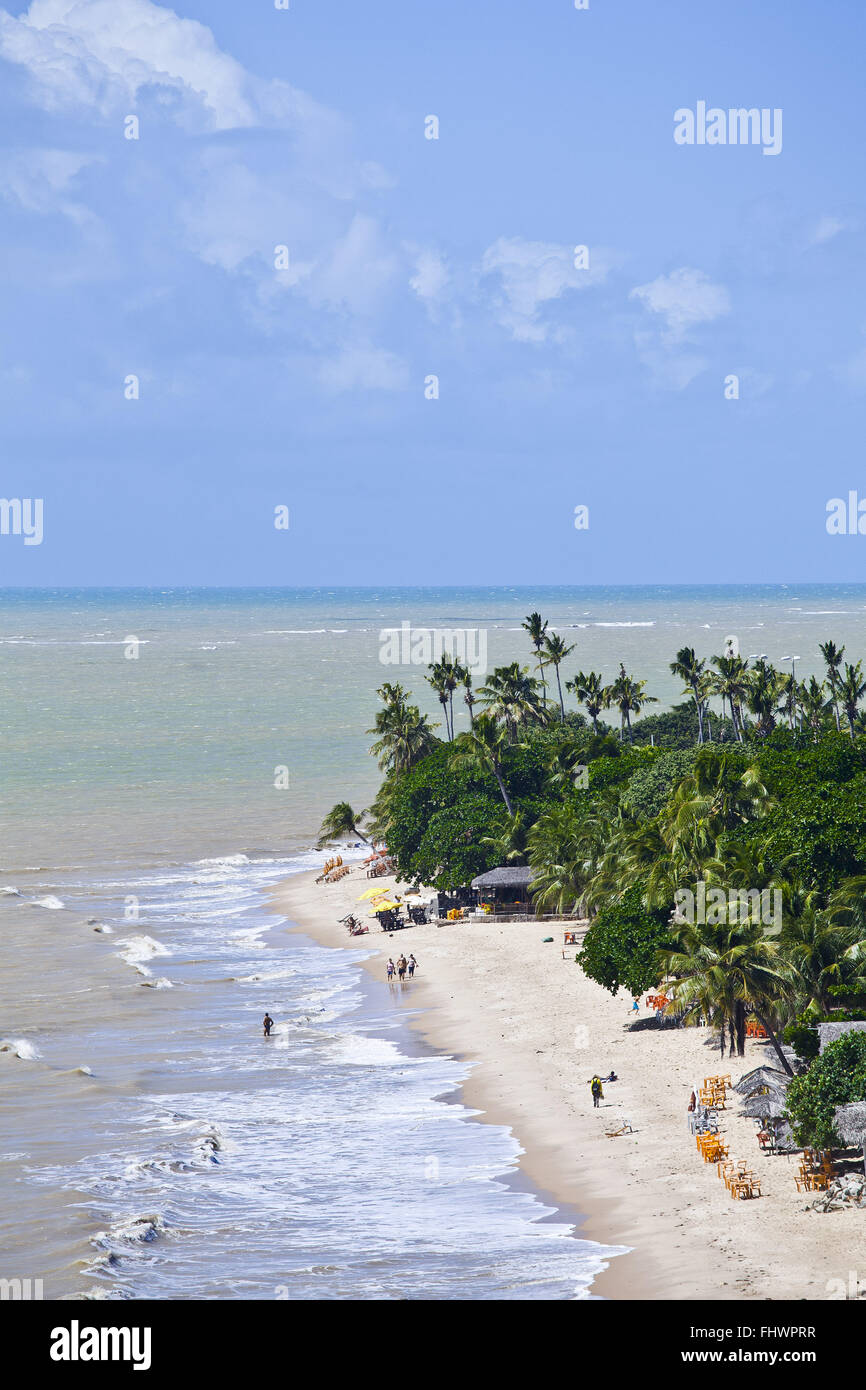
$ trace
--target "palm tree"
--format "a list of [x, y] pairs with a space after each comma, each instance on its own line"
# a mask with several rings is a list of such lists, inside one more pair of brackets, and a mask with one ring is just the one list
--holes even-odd
[[858, 660], [854, 665], [846, 663], [843, 676], [838, 683], [838, 695], [849, 722], [849, 731], [852, 742], [854, 739], [854, 727], [860, 701], [866, 693], [866, 681], [863, 680], [862, 663]]
[[521, 624], [522, 628], [528, 632], [532, 645], [535, 649], [542, 688], [542, 704], [546, 707], [546, 681], [544, 677], [544, 664], [541, 654], [545, 642], [548, 625], [548, 620], [543, 620], [539, 612], [532, 612]]
[[756, 765], [743, 770], [731, 756], [707, 746], [697, 754], [691, 771], [677, 786], [658, 818], [659, 828], [678, 875], [702, 876], [707, 860], [718, 858], [720, 840], [743, 825], [764, 816], [772, 803]]
[[453, 732], [449, 717], [449, 705], [451, 697], [451, 691], [449, 687], [449, 673], [444, 664], [444, 658], [427, 666], [431, 674], [425, 678], [436, 693], [443, 710], [447, 738], [449, 742], [453, 740]]
[[376, 714], [373, 728], [366, 732], [379, 735], [369, 751], [377, 758], [379, 765], [389, 776], [407, 771], [418, 761], [429, 754], [437, 744], [433, 728], [417, 706], [406, 704], [406, 692], [399, 686], [385, 685], [377, 692], [385, 703], [385, 708]]
[[619, 676], [604, 692], [605, 706], [610, 707], [614, 705], [620, 710], [621, 724], [620, 738], [622, 739], [627, 728], [629, 741], [632, 742], [631, 713], [638, 715], [645, 704], [658, 702], [656, 698], [645, 694], [646, 681], [637, 681], [627, 675], [624, 665], [621, 664]]
[[819, 644], [819, 649], [824, 659], [827, 669], [827, 685], [829, 689], [832, 701], [837, 732], [840, 731], [840, 722], [838, 697], [840, 676], [839, 671], [845, 650], [845, 645], [838, 649], [832, 641]]
[[718, 671], [711, 675], [713, 692], [721, 697], [723, 716], [726, 698], [729, 704], [734, 735], [739, 741], [743, 741], [743, 724], [741, 712], [741, 705], [747, 693], [748, 685], [748, 663], [738, 656], [730, 655], [712, 656], [711, 661]]
[[502, 864], [523, 865], [527, 864], [529, 826], [522, 811], [518, 810], [508, 818], [506, 824], [494, 835], [482, 837], [481, 843], [492, 847], [496, 850], [498, 863]]
[[[826, 686], [824, 682], [819, 682], [813, 674], [810, 679], [809, 684], [801, 683], [799, 697], [801, 707], [806, 725], [812, 730], [815, 742], [818, 742], [826, 712], [831, 707], [832, 701], [827, 699]], [[836, 709], [836, 721], [838, 730], [838, 709]]]
[[492, 771], [509, 815], [513, 817], [514, 809], [506, 785], [503, 772], [503, 758], [507, 743], [507, 732], [490, 714], [481, 714], [475, 720], [471, 729], [458, 737], [453, 746], [450, 761], [455, 770], [463, 770], [480, 775]]
[[347, 801], [335, 804], [322, 821], [317, 846], [321, 848], [334, 841], [346, 838], [351, 835], [363, 840], [365, 844], [370, 844], [367, 836], [357, 827], [357, 821], [366, 815], [364, 811], [356, 813]]
[[605, 706], [603, 677], [593, 671], [586, 673], [581, 672], [571, 681], [566, 681], [566, 690], [575, 693], [579, 703], [583, 705], [592, 720], [594, 733], [598, 734], [598, 715]]
[[669, 665], [670, 672], [682, 680], [686, 688], [686, 693], [691, 692], [695, 702], [698, 720], [698, 744], [704, 744], [704, 723], [706, 683], [702, 681], [705, 666], [705, 662], [697, 658], [694, 648], [684, 647], [677, 652], [676, 660]]
[[797, 1010], [821, 1017], [837, 1006], [832, 990], [841, 987], [858, 994], [863, 988], [863, 932], [851, 921], [843, 922], [839, 915], [823, 912], [810, 912], [784, 923], [781, 940], [786, 956], [792, 965], [797, 996]]
[[532, 722], [543, 722], [547, 716], [538, 696], [538, 681], [515, 661], [508, 666], [495, 668], [479, 691], [480, 701], [484, 709], [505, 726], [509, 742], [514, 742], [517, 730], [521, 724]]
[[765, 736], [770, 733], [775, 726], [775, 715], [782, 690], [779, 673], [763, 659], [759, 659], [753, 669], [749, 672], [745, 687], [745, 702], [751, 713], [755, 715], [758, 722], [757, 729], [759, 735]]
[[750, 1006], [766, 1030], [782, 1067], [789, 1076], [793, 1073], [773, 1027], [773, 1021], [791, 990], [790, 973], [778, 943], [767, 939], [758, 924], [726, 921], [718, 925], [703, 923], [671, 923], [674, 944], [659, 953], [665, 970], [673, 979], [666, 984], [670, 999], [668, 1011], [698, 1013], [721, 1020], [723, 1045], [726, 1024], [739, 1056], [744, 1056], [746, 1011]]
[[575, 645], [567, 645], [564, 639], [559, 634], [547, 634], [545, 638], [545, 649], [549, 663], [553, 665], [555, 669], [560, 706], [562, 721], [565, 717], [565, 713], [560, 676], [560, 665], [575, 649]]
[[471, 668], [457, 662], [454, 673], [458, 684], [464, 688], [464, 702], [468, 709], [471, 726], [474, 721], [474, 707], [476, 699], [473, 689], [473, 680]]
[[536, 908], [567, 914], [577, 909], [595, 872], [598, 860], [602, 852], [607, 832], [607, 821], [599, 815], [584, 815], [571, 804], [556, 806], [537, 820], [529, 832], [529, 862], [533, 872], [531, 891]]

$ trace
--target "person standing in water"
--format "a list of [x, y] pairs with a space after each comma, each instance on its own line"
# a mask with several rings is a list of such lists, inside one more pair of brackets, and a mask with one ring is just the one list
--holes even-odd
[[269, 1038], [273, 1025], [274, 1027], [274, 1021], [266, 1011], [263, 1021], [264, 1036]]
[[401, 957], [398, 960], [397, 964], [398, 976], [401, 983], [404, 980], [408, 963], [405, 957], [401, 953]]
[[389, 958], [387, 965], [387, 978], [389, 983], [393, 981], [395, 970], [395, 965], [393, 959]]
[[417, 963], [416, 959], [411, 952], [408, 961], [408, 972], [409, 978], [413, 978]]

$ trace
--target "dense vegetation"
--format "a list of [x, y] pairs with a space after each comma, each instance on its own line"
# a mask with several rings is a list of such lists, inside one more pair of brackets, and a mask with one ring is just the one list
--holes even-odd
[[[860, 662], [844, 663], [844, 649], [821, 645], [826, 678], [799, 682], [760, 659], [754, 665], [729, 651], [702, 661], [690, 647], [677, 652], [670, 671], [682, 681], [684, 700], [667, 713], [644, 713], [656, 701], [623, 667], [609, 684], [593, 671], [569, 675], [565, 665], [572, 651], [535, 612], [525, 622], [532, 664], [499, 666], [477, 688], [469, 671], [447, 655], [430, 666], [428, 679], [441, 707], [442, 723], [434, 727], [398, 684], [382, 686], [373, 747], [385, 780], [366, 818], [366, 834], [386, 839], [402, 877], [450, 889], [499, 864], [529, 864], [536, 910], [589, 916], [592, 922], [579, 958], [583, 970], [607, 989], [640, 992], [663, 981], [673, 1009], [686, 1022], [703, 1017], [742, 1056], [748, 1014], [763, 1022], [783, 1068], [791, 1070], [780, 1044], [785, 1032], [801, 1058], [814, 1059], [816, 1021], [866, 1016], [866, 743], [861, 705], [866, 690]], [[470, 730], [455, 735], [453, 702], [462, 698], [470, 717]], [[330, 828], [360, 819], [345, 803], [332, 813]]]

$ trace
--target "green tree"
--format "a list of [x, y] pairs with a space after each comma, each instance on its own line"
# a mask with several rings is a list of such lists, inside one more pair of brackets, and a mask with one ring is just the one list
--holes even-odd
[[546, 681], [544, 675], [544, 662], [542, 656], [542, 650], [545, 644], [548, 625], [548, 620], [542, 619], [541, 613], [533, 612], [526, 617], [521, 626], [529, 635], [531, 643], [536, 653], [537, 667], [542, 687], [542, 704], [546, 707]]
[[604, 697], [606, 707], [616, 706], [620, 712], [621, 724], [621, 738], [623, 738], [627, 729], [630, 743], [632, 738], [631, 713], [638, 715], [646, 703], [658, 703], [657, 698], [645, 694], [646, 681], [636, 681], [627, 674], [624, 665], [620, 665], [619, 677], [605, 690]]
[[565, 690], [574, 692], [579, 703], [583, 705], [592, 721], [594, 734], [599, 734], [598, 716], [605, 705], [605, 689], [602, 675], [593, 671], [587, 673], [581, 672], [571, 681], [566, 681]]
[[839, 699], [840, 669], [845, 650], [845, 645], [838, 649], [832, 641], [819, 644], [819, 649], [826, 664], [827, 674], [826, 682], [830, 692], [837, 732], [840, 730]]
[[544, 708], [538, 696], [538, 682], [516, 661], [507, 666], [495, 668], [479, 691], [479, 703], [487, 713], [504, 726], [510, 744], [515, 741], [518, 728], [532, 722], [543, 722], [545, 718]]
[[359, 829], [357, 823], [368, 813], [354, 811], [349, 803], [342, 802], [334, 805], [324, 818], [321, 824], [317, 846], [321, 848], [328, 844], [352, 835], [369, 844], [367, 836]]
[[703, 679], [705, 662], [697, 658], [694, 648], [684, 647], [677, 652], [675, 661], [669, 664], [671, 673], [683, 681], [687, 693], [691, 692], [695, 705], [698, 722], [698, 744], [704, 744], [704, 720], [707, 686]]
[[568, 645], [559, 634], [545, 634], [545, 647], [548, 663], [554, 666], [561, 714], [561, 720], [565, 720], [565, 712], [560, 675], [560, 665], [575, 649], [575, 645]]
[[636, 997], [660, 982], [659, 952], [670, 942], [665, 912], [646, 908], [643, 904], [641, 888], [636, 884], [627, 889], [620, 899], [600, 909], [587, 932], [577, 959], [584, 973], [614, 995], [623, 987]]
[[855, 721], [857, 716], [859, 703], [866, 692], [866, 681], [863, 680], [862, 664], [859, 660], [854, 664], [846, 663], [843, 675], [838, 686], [839, 697], [848, 719], [850, 736], [853, 742], [855, 734]]
[[778, 943], [766, 939], [759, 924], [725, 921], [719, 924], [682, 922], [671, 925], [673, 944], [661, 951], [661, 962], [670, 979], [666, 987], [671, 1000], [670, 1009], [705, 1016], [720, 1022], [723, 1040], [726, 1025], [730, 1035], [731, 1049], [744, 1056], [746, 1015], [749, 1006], [765, 1028], [783, 1069], [790, 1075], [791, 1069], [775, 1031], [773, 1020], [789, 989], [786, 967]]
[[866, 1100], [866, 1033], [852, 1030], [826, 1046], [822, 1054], [813, 1061], [806, 1073], [792, 1080], [786, 1092], [787, 1110], [796, 1142], [802, 1146], [831, 1147], [840, 1143], [834, 1124], [834, 1111], [841, 1105]]
[[451, 763], [455, 769], [467, 771], [474, 775], [483, 775], [486, 771], [493, 774], [509, 815], [513, 816], [514, 810], [503, 775], [503, 760], [507, 744], [507, 736], [505, 731], [490, 714], [482, 714], [476, 718], [472, 728], [459, 736], [453, 747]]

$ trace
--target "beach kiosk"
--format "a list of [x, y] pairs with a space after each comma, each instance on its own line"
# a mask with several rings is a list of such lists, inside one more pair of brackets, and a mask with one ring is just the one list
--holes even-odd
[[533, 870], [526, 866], [506, 866], [496, 868], [478, 876], [472, 880], [472, 888], [478, 891], [479, 903], [488, 903], [496, 914], [518, 915], [535, 914], [529, 895], [529, 890], [533, 877]]

